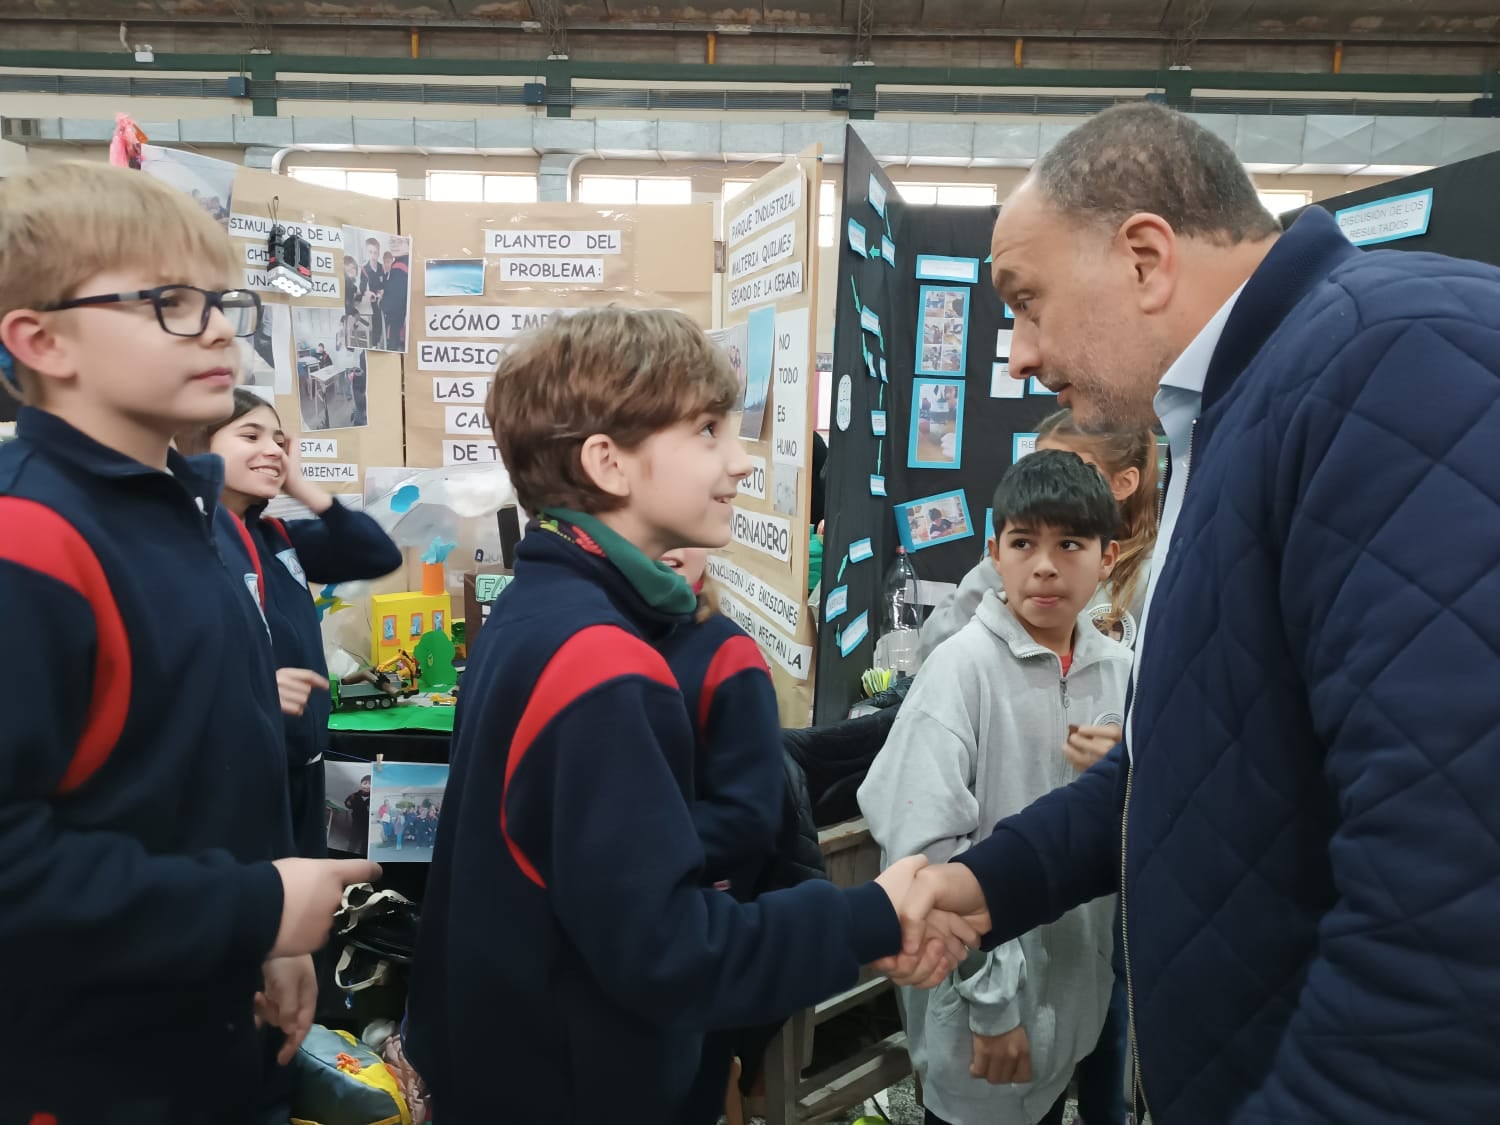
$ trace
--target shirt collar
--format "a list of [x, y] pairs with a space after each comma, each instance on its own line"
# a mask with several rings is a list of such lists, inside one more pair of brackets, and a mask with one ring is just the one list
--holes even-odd
[[1184, 450], [1192, 424], [1199, 415], [1206, 378], [1216, 349], [1235, 306], [1245, 287], [1241, 284], [1219, 308], [1162, 377], [1154, 402], [1156, 413], [1161, 421], [1174, 457]]

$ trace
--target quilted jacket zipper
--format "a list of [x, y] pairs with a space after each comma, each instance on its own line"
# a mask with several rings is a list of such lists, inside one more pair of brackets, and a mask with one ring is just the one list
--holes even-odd
[[[1140, 1122], [1139, 1110], [1144, 1109], [1148, 1118], [1150, 1114], [1149, 1103], [1145, 1097], [1136, 1027], [1133, 980], [1129, 944], [1128, 892], [1126, 878], [1127, 866], [1128, 824], [1134, 774], [1133, 756], [1127, 763], [1127, 778], [1121, 826], [1121, 859], [1120, 892], [1122, 949], [1126, 977], [1132, 1083], [1131, 1096], [1131, 1122]], [[1184, 470], [1183, 495], [1182, 499], [1184, 504], [1194, 462], [1197, 422], [1196, 418], [1191, 426], [1187, 461]], [[1165, 488], [1163, 492], [1162, 511], [1165, 507]]]

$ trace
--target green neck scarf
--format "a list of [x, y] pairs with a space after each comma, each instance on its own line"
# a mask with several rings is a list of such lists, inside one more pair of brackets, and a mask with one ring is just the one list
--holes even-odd
[[[674, 615], [691, 615], [697, 609], [697, 597], [678, 572], [660, 561], [651, 559], [638, 548], [595, 516], [563, 508], [548, 508], [543, 511], [544, 527], [546, 518], [571, 524], [590, 537], [608, 559], [626, 578], [639, 595], [653, 608]], [[562, 533], [562, 529], [551, 527], [552, 531]]]

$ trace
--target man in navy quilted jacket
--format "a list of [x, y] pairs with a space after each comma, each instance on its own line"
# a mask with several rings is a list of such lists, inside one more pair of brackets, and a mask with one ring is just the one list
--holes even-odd
[[1006, 821], [956, 863], [928, 869], [902, 908], [908, 926], [932, 907], [991, 910], [994, 941], [1013, 938], [1096, 896], [1120, 890], [1141, 1089], [1156, 1125], [1442, 1122], [1500, 1123], [1500, 518], [1500, 269], [1422, 253], [1356, 250], [1324, 211], [1313, 208], [1282, 234], [1228, 146], [1182, 115], [1145, 104], [1106, 112], [1066, 135], [1008, 201], [993, 233], [993, 282], [1015, 313], [1011, 375], [1041, 378], [1085, 423], [1161, 421], [1172, 448], [1171, 469], [1124, 744], [1083, 777]]

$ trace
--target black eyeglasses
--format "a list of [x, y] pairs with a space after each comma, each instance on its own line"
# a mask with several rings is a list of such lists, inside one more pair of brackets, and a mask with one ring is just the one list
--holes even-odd
[[182, 337], [198, 337], [206, 331], [212, 311], [218, 309], [229, 322], [236, 338], [254, 336], [260, 326], [261, 297], [252, 291], [240, 289], [213, 291], [187, 285], [169, 285], [150, 289], [77, 298], [52, 305], [40, 311], [60, 311], [68, 309], [150, 300], [160, 327], [169, 334]]

